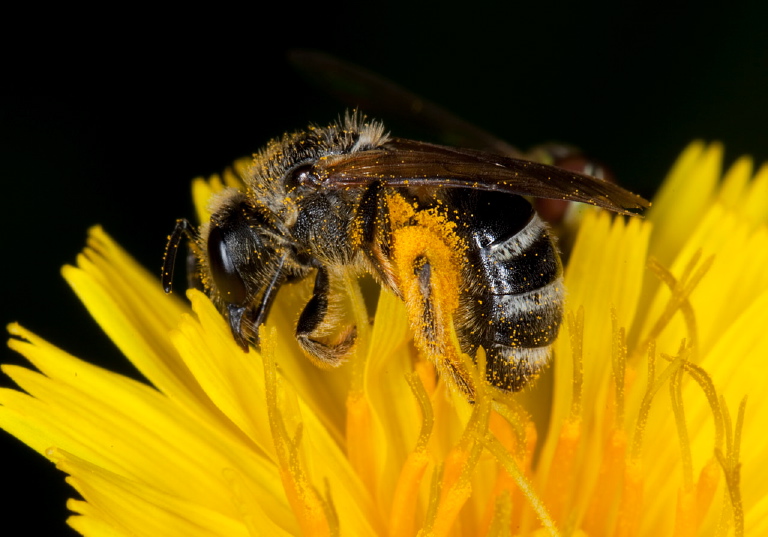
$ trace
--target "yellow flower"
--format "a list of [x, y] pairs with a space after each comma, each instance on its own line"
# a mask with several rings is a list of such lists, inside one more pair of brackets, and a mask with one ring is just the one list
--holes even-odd
[[[145, 272], [99, 228], [93, 229], [76, 267], [64, 267], [63, 275], [111, 339], [150, 382], [146, 385], [83, 362], [13, 323], [10, 344], [41, 372], [6, 365], [4, 369], [24, 391], [0, 391], [0, 426], [57, 464], [83, 499], [69, 501], [69, 524], [84, 535], [356, 535], [687, 535], [768, 534], [768, 484], [763, 476], [768, 447], [761, 425], [768, 423], [763, 359], [768, 353], [768, 167], [753, 176], [751, 161], [741, 159], [720, 179], [721, 147], [694, 143], [681, 155], [645, 220], [617, 218], [587, 209], [566, 269], [566, 322], [556, 345], [554, 366], [531, 390], [495, 402], [489, 390], [479, 390], [474, 405], [435, 378], [433, 367], [417, 358], [403, 302], [382, 291], [372, 326], [355, 282], [348, 285], [360, 335], [357, 357], [341, 369], [326, 371], [310, 366], [293, 339], [294, 318], [311, 291], [307, 284], [283, 287], [264, 330], [262, 352], [243, 353], [206, 295], [189, 290], [190, 305], [164, 294], [156, 277]], [[195, 197], [204, 219], [204, 201], [222, 181], [195, 182]]]

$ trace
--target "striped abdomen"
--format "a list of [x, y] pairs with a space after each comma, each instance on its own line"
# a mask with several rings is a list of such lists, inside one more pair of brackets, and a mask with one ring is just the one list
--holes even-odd
[[470, 245], [464, 279], [466, 286], [462, 291], [456, 327], [463, 350], [473, 356], [480, 345], [486, 350], [487, 360], [486, 376], [489, 383], [505, 391], [518, 391], [549, 361], [550, 347], [556, 338], [562, 318], [563, 287], [561, 262], [554, 243], [546, 226], [525, 199], [516, 196], [462, 191], [467, 195], [456, 201], [470, 218], [462, 226]]

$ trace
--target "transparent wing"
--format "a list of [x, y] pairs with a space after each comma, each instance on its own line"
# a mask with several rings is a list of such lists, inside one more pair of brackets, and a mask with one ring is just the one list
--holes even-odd
[[309, 50], [294, 50], [288, 55], [293, 65], [311, 81], [344, 103], [361, 109], [366, 113], [386, 119], [397, 118], [437, 136], [440, 141], [452, 146], [474, 148], [514, 157], [521, 156], [521, 152], [511, 145], [440, 106], [375, 73], [321, 52]]

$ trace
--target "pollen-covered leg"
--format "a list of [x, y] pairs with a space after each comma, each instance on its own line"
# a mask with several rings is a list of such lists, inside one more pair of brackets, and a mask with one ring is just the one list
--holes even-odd
[[356, 335], [356, 330], [354, 326], [347, 327], [341, 334], [330, 340], [320, 341], [320, 338], [331, 337], [335, 327], [333, 315], [329, 314], [329, 304], [330, 284], [327, 270], [321, 266], [317, 273], [312, 297], [306, 305], [299, 318], [296, 330], [296, 337], [305, 354], [317, 365], [324, 368], [339, 367], [351, 352], [354, 346]]
[[462, 364], [458, 349], [454, 345], [451, 339], [453, 317], [452, 312], [454, 308], [440, 298], [445, 295], [440, 291], [440, 281], [434, 277], [432, 264], [424, 255], [413, 260], [413, 281], [404, 292], [412, 325], [416, 328], [414, 337], [418, 349], [435, 364], [442, 375], [448, 376], [459, 389], [473, 399], [474, 389]]
[[388, 288], [399, 295], [397, 286], [391, 259], [392, 231], [392, 225], [389, 205], [380, 182], [372, 182], [361, 198], [354, 220], [354, 227], [351, 234], [353, 241], [362, 246], [362, 250], [372, 266], [374, 272]]
[[[435, 364], [441, 376], [472, 398], [474, 393], [472, 379], [463, 364], [461, 350], [456, 342], [454, 322], [462, 287], [461, 268], [465, 260], [466, 245], [455, 233], [456, 225], [437, 210], [425, 210], [414, 213], [406, 225], [393, 231], [393, 256], [397, 286], [406, 305], [417, 348], [427, 358]], [[400, 211], [407, 211], [407, 206]]]
[[415, 260], [414, 267], [414, 274], [416, 286], [418, 290], [418, 304], [416, 310], [418, 312], [420, 333], [416, 336], [432, 355], [442, 353], [446, 340], [437, 317], [441, 316], [438, 309], [440, 305], [436, 304], [432, 286], [432, 270], [431, 265], [425, 257], [420, 257]]

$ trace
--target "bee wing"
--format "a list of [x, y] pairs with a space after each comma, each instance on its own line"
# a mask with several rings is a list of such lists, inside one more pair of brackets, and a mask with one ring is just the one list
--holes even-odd
[[629, 210], [638, 210], [650, 206], [648, 201], [614, 184], [586, 175], [539, 163], [473, 150], [456, 148], [403, 139], [393, 139], [380, 149], [327, 157], [316, 164], [315, 171], [326, 188], [343, 188], [366, 185], [378, 181], [389, 187], [414, 187], [465, 188], [587, 203], [627, 215], [634, 214]]
[[396, 118], [407, 122], [410, 127], [416, 126], [430, 134], [439, 136], [439, 141], [453, 146], [468, 147], [511, 156], [522, 156], [520, 151], [487, 131], [463, 119], [444, 108], [371, 71], [318, 51], [297, 49], [289, 52], [289, 60], [312, 82], [343, 102], [385, 119]]

